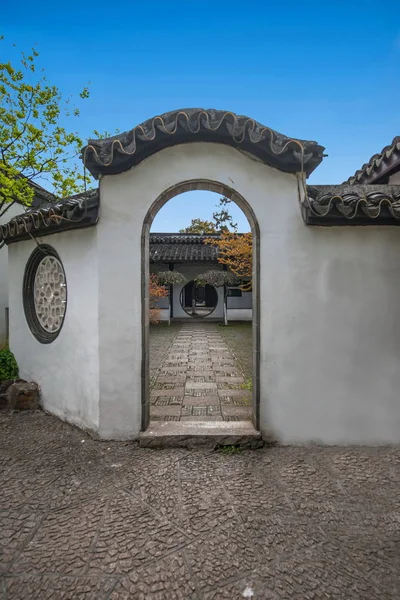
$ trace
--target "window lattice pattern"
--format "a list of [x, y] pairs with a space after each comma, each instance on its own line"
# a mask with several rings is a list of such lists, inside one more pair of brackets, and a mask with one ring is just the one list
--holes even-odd
[[38, 265], [35, 276], [34, 289], [34, 301], [35, 311], [39, 322], [45, 331], [51, 333], [55, 333], [61, 328], [64, 317], [66, 304], [66, 287], [65, 274], [62, 266], [59, 260], [53, 256], [47, 256]]

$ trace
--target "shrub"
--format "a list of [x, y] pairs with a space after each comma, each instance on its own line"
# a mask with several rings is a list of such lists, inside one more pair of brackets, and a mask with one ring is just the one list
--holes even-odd
[[180, 284], [186, 282], [186, 277], [182, 273], [175, 271], [163, 271], [159, 272], [155, 275], [160, 285], [164, 285]]
[[149, 319], [150, 323], [155, 324], [159, 323], [160, 316], [160, 312], [157, 306], [157, 301], [160, 299], [168, 296], [168, 288], [160, 283], [156, 274], [151, 274], [149, 284], [149, 296], [150, 304]]
[[18, 378], [19, 372], [17, 363], [15, 358], [12, 352], [8, 348], [0, 349], [0, 381], [14, 379]]
[[239, 280], [238, 280], [237, 276], [232, 273], [227, 271], [217, 270], [208, 270], [196, 278], [196, 283], [203, 286], [207, 285], [212, 285], [216, 287], [220, 287], [226, 285], [233, 285], [238, 284]]

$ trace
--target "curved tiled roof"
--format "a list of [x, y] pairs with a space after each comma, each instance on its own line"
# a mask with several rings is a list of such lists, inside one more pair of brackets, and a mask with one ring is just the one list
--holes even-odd
[[[308, 225], [400, 225], [400, 185], [323, 185], [307, 186], [307, 193], [301, 205], [303, 218]], [[13, 218], [5, 225], [0, 225], [0, 248], [3, 243], [9, 243], [68, 230], [87, 227], [97, 224], [99, 216], [99, 190], [95, 189], [62, 200], [58, 202], [32, 208], [20, 215]], [[207, 234], [151, 233], [150, 238], [150, 258], [151, 262], [216, 261], [218, 253], [218, 248], [205, 243], [206, 239], [219, 235]]]
[[42, 236], [66, 230], [88, 227], [97, 223], [98, 219], [99, 205], [99, 194], [98, 189], [92, 190], [63, 199], [57, 202], [49, 203], [36, 207], [31, 208], [25, 212], [12, 218], [9, 222], [4, 225], [0, 225], [0, 242], [10, 243], [30, 238], [32, 236]]
[[307, 224], [314, 225], [367, 225], [400, 225], [400, 185], [343, 185], [325, 185], [307, 186], [307, 196], [302, 203], [302, 209], [303, 217]]
[[221, 238], [219, 234], [208, 234], [186, 233], [150, 233], [150, 243], [155, 244], [195, 244], [204, 243], [206, 240], [212, 238], [217, 239]]
[[345, 183], [352, 185], [357, 183], [364, 184], [369, 184], [377, 182], [386, 177], [395, 169], [400, 171], [400, 136], [396, 136], [390, 145], [386, 146], [380, 153], [372, 156], [368, 163], [364, 164], [353, 176], [349, 177]]
[[171, 233], [150, 233], [150, 242], [149, 253], [151, 262], [161, 262], [165, 263], [172, 262], [216, 262], [218, 254], [218, 248], [204, 242], [210, 238], [218, 238], [218, 235], [183, 234]]
[[89, 140], [88, 144], [82, 151], [82, 157], [85, 165], [96, 178], [101, 174], [114, 174], [122, 172], [138, 164], [147, 157], [167, 147], [190, 142], [211, 142], [225, 144], [252, 154], [266, 164], [287, 172], [299, 172], [303, 167], [308, 176], [322, 161], [324, 148], [315, 142], [286, 137], [248, 117], [225, 111], [210, 109], [191, 108], [172, 111], [152, 118], [126, 132], [107, 139]]

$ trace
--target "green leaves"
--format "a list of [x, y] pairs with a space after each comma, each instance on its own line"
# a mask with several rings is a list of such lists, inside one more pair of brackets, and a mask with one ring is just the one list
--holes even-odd
[[226, 197], [220, 197], [218, 208], [221, 210], [213, 213], [213, 218], [215, 223], [215, 227], [217, 231], [229, 231], [230, 229], [237, 232], [238, 224], [233, 222], [233, 219], [227, 207], [232, 201]]
[[[79, 134], [64, 127], [66, 119], [79, 117], [79, 107], [71, 105], [71, 97], [65, 98], [57, 86], [49, 84], [41, 69], [37, 75], [36, 59], [40, 55], [33, 49], [29, 54], [21, 53], [19, 65], [14, 66], [10, 62], [0, 62], [0, 217], [12, 203], [17, 202], [27, 206], [31, 204], [34, 194], [28, 182], [36, 180], [39, 184], [44, 179], [53, 186], [55, 196], [68, 196], [83, 191], [85, 183], [89, 183], [89, 178], [75, 164], [83, 144]], [[89, 97], [88, 87], [84, 87], [79, 96], [83, 101]]]
[[85, 87], [80, 94], [79, 94], [82, 99], [86, 99], [89, 98], [89, 91], [87, 87]]
[[191, 224], [187, 227], [178, 231], [181, 233], [188, 233], [203, 234], [201, 235], [216, 233], [217, 231], [216, 226], [212, 222], [198, 218], [194, 218], [196, 219], [192, 219]]
[[199, 218], [192, 219], [191, 224], [187, 227], [178, 231], [181, 233], [212, 234], [224, 231], [237, 231], [238, 224], [234, 222], [232, 217], [228, 210], [228, 206], [232, 201], [225, 197], [221, 197], [218, 204], [215, 206], [220, 209], [220, 210], [213, 213], [213, 221], [203, 220]]
[[4, 380], [14, 379], [18, 378], [19, 372], [17, 363], [13, 354], [8, 348], [3, 348], [5, 349], [0, 350], [0, 382]]

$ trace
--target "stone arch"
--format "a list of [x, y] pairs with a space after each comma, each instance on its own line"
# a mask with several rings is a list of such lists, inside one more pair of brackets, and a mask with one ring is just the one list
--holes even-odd
[[255, 428], [259, 429], [260, 405], [260, 392], [259, 388], [260, 378], [260, 339], [259, 335], [260, 329], [260, 262], [259, 258], [260, 240], [260, 228], [254, 210], [248, 202], [237, 190], [223, 183], [204, 179], [193, 179], [175, 184], [160, 194], [150, 207], [143, 222], [141, 241], [142, 269], [142, 374], [142, 417], [141, 422], [142, 430], [146, 430], [150, 420], [150, 407], [148, 402], [149, 394], [149, 334], [148, 330], [149, 300], [148, 296], [149, 282], [149, 250], [150, 228], [157, 213], [169, 200], [183, 193], [198, 190], [214, 192], [226, 197], [235, 202], [244, 213], [250, 225], [253, 238], [253, 316], [252, 320], [253, 334], [253, 393], [252, 402], [253, 424]]

